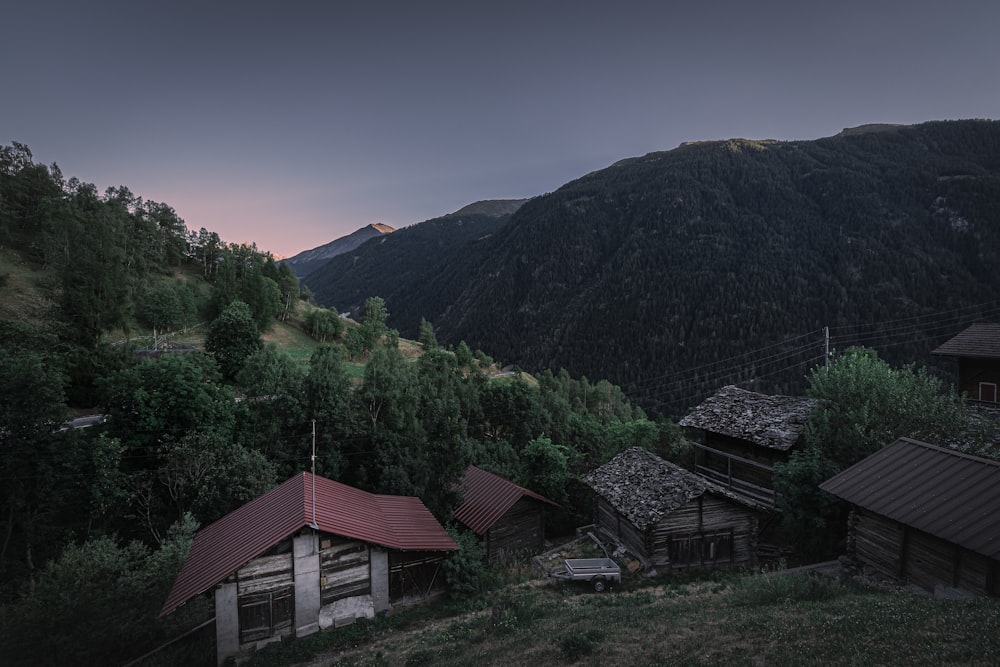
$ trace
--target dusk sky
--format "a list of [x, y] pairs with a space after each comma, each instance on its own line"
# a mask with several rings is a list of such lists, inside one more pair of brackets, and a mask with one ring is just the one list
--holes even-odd
[[465, 2], [97, 2], [11, 2], [2, 10], [0, 144], [26, 143], [39, 163], [57, 162], [64, 174], [104, 188], [123, 184], [138, 196], [171, 205], [192, 231], [204, 227], [232, 242], [256, 242], [259, 248], [287, 257], [379, 221], [397, 228], [446, 214], [476, 200], [533, 197], [623, 158], [674, 148], [683, 141], [732, 138], [815, 139], [864, 123], [917, 123], [933, 119], [1000, 118], [1000, 1], [737, 1]]

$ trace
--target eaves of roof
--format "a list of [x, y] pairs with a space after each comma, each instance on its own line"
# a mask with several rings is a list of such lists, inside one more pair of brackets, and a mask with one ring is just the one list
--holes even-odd
[[505, 478], [473, 466], [468, 466], [459, 483], [459, 488], [462, 495], [462, 503], [454, 512], [454, 518], [480, 536], [484, 535], [504, 514], [520, 500], [525, 497], [557, 507], [557, 503], [541, 495], [523, 487]]
[[907, 438], [901, 438], [821, 484], [820, 488], [853, 504], [994, 559], [1000, 560], [1000, 462], [970, 455]]
[[271, 547], [306, 527], [403, 551], [457, 551], [458, 546], [418, 498], [372, 494], [310, 473], [301, 473], [223, 517], [197, 533], [190, 551], [160, 612], [161, 617], [210, 588]]

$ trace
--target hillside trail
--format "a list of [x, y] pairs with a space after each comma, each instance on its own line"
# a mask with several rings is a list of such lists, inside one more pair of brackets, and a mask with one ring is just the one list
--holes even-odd
[[[502, 612], [502, 606], [494, 605], [489, 608], [464, 613], [459, 615], [430, 620], [415, 628], [403, 630], [386, 629], [369, 642], [348, 648], [340, 647], [321, 652], [308, 661], [294, 663], [291, 667], [328, 667], [342, 661], [360, 657], [378, 651], [387, 656], [404, 654], [414, 649], [423, 635], [434, 633], [456, 623], [464, 624], [479, 618], [493, 617], [495, 622], [497, 614]], [[513, 590], [529, 588], [536, 589], [553, 581], [543, 577], [518, 584], [510, 588]]]

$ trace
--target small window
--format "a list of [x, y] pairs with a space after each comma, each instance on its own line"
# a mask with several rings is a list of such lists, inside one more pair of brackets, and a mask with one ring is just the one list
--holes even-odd
[[994, 403], [998, 402], [997, 391], [997, 383], [981, 382], [979, 384], [979, 400], [981, 401]]
[[240, 642], [246, 643], [284, 634], [291, 628], [294, 611], [294, 598], [293, 587], [289, 586], [275, 591], [240, 596], [239, 606]]

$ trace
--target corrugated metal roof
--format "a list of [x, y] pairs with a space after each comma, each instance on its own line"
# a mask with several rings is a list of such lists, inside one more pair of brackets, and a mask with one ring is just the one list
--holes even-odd
[[470, 465], [463, 474], [459, 486], [462, 496], [462, 503], [454, 512], [454, 518], [472, 530], [478, 535], [483, 535], [492, 527], [494, 523], [524, 496], [559, 508], [558, 504], [543, 496], [516, 484], [508, 479]]
[[697, 428], [748, 441], [761, 446], [784, 451], [789, 449], [798, 441], [806, 421], [812, 411], [821, 402], [810, 398], [760, 394], [730, 385], [720, 389], [681, 420], [679, 424], [684, 427]]
[[715, 484], [696, 474], [665, 460], [646, 450], [636, 447], [622, 452], [584, 477], [583, 481], [640, 530], [644, 530], [671, 512], [706, 493], [718, 495], [750, 508], [762, 511], [768, 509]]
[[820, 488], [853, 504], [994, 559], [1000, 559], [1000, 462], [969, 455], [907, 438], [902, 438], [821, 484]]
[[[449, 551], [458, 549], [457, 545], [418, 498], [372, 494], [323, 477], [301, 473], [200, 530], [196, 535], [190, 551], [160, 613], [163, 616], [210, 588], [265, 551], [315, 520], [320, 531], [406, 551]], [[315, 480], [315, 513], [312, 500]]]
[[980, 323], [972, 325], [934, 350], [932, 354], [947, 356], [979, 358], [1000, 358], [1000, 324], [994, 323]]

